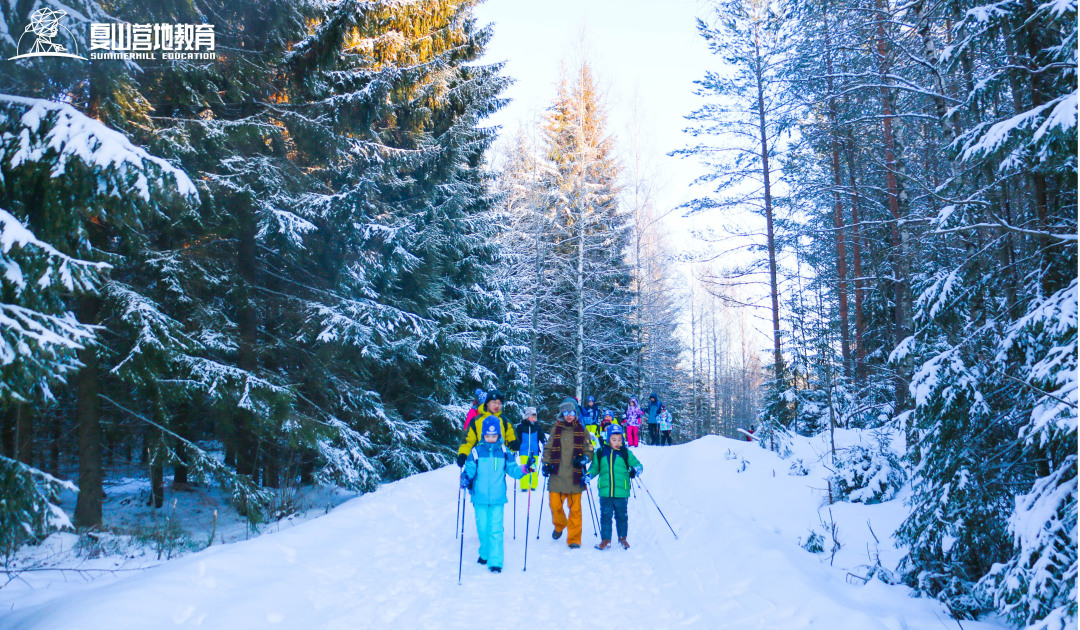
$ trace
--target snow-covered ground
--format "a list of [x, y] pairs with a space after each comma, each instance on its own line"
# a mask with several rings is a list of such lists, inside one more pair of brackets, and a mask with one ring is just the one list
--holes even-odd
[[[643, 479], [680, 537], [675, 539], [644, 492], [630, 501], [630, 549], [598, 552], [586, 509], [582, 550], [568, 550], [565, 539], [553, 542], [547, 506], [537, 534], [541, 496], [532, 495], [530, 533], [525, 534], [526, 495], [518, 494], [516, 541], [508, 507], [505, 572], [497, 575], [476, 564], [477, 543], [470, 505], [466, 526], [463, 582], [457, 585], [458, 543], [454, 536], [458, 469], [452, 466], [389, 484], [304, 524], [235, 544], [221, 545], [139, 572], [110, 577], [107, 583], [49, 587], [50, 595], [0, 614], [0, 628], [71, 630], [184, 627], [225, 628], [469, 628], [523, 624], [533, 627], [652, 629], [677, 627], [749, 629], [914, 630], [958, 627], [939, 602], [911, 597], [907, 588], [861, 579], [876, 554], [891, 569], [899, 555], [888, 537], [903, 517], [902, 498], [880, 505], [837, 504], [825, 506], [824, 468], [811, 460], [825, 445], [802, 442], [794, 450], [811, 472], [806, 476], [789, 476], [791, 462], [749, 443], [710, 436], [686, 445], [635, 449], [646, 469]], [[800, 546], [812, 529], [825, 533], [831, 520], [842, 546], [833, 557], [831, 536], [825, 535], [825, 553], [811, 554]], [[999, 623], [963, 621], [964, 630], [1000, 629]], [[522, 572], [526, 535], [528, 539], [528, 570]]]

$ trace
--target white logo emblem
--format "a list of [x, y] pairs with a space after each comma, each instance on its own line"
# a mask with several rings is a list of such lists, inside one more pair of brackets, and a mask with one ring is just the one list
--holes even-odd
[[[54, 41], [61, 28], [67, 33], [72, 42], [76, 41], [69, 29], [59, 23], [61, 18], [67, 16], [66, 11], [47, 8], [41, 8], [31, 13], [29, 23], [25, 28], [17, 44], [16, 53], [22, 50], [22, 42], [32, 33], [34, 40], [28, 52], [8, 58], [12, 60], [34, 57], [66, 57], [86, 60], [82, 56], [68, 52], [64, 46]], [[75, 53], [79, 52], [76, 47]]]

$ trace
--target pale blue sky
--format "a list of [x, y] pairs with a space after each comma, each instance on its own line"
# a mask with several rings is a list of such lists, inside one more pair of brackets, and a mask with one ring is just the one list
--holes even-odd
[[[605, 91], [610, 117], [610, 130], [621, 140], [627, 139], [631, 105], [636, 93], [652, 165], [663, 185], [658, 206], [673, 207], [692, 197], [689, 184], [702, 170], [696, 162], [666, 156], [667, 152], [686, 145], [684, 116], [701, 104], [693, 94], [693, 81], [702, 77], [709, 66], [719, 61], [710, 55], [696, 29], [695, 16], [707, 14], [708, 0], [544, 0], [536, 3], [525, 0], [486, 0], [475, 10], [481, 24], [494, 23], [494, 36], [484, 61], [507, 61], [505, 73], [516, 81], [507, 94], [513, 102], [490, 120], [503, 127], [503, 136], [514, 134], [520, 121], [530, 121], [543, 111], [554, 95], [561, 60], [571, 64], [579, 57], [579, 41], [584, 30], [589, 59]], [[674, 219], [668, 223], [673, 232], [685, 234], [686, 226]]]

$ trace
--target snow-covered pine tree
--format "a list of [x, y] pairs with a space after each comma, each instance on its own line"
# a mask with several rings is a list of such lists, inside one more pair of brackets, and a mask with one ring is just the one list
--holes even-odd
[[619, 202], [620, 172], [614, 153], [614, 144], [605, 127], [605, 113], [590, 65], [584, 61], [563, 80], [543, 124], [545, 153], [550, 166], [541, 178], [552, 218], [554, 249], [546, 272], [550, 275], [548, 290], [554, 298], [553, 309], [560, 314], [558, 328], [546, 331], [540, 349], [554, 369], [548, 385], [550, 394], [564, 394], [609, 396], [634, 391], [636, 342], [633, 326], [632, 270], [626, 258], [630, 235], [630, 218]]
[[[789, 78], [790, 23], [783, 7], [766, 0], [733, 0], [716, 4], [710, 22], [699, 20], [698, 31], [725, 66], [722, 71], [711, 71], [700, 81], [697, 93], [711, 101], [687, 117], [695, 124], [686, 130], [694, 137], [719, 136], [718, 143], [701, 143], [672, 153], [681, 156], [698, 158], [708, 170], [697, 182], [714, 186], [714, 194], [689, 202], [689, 213], [711, 212], [723, 216], [720, 222], [731, 236], [749, 240], [753, 248], [764, 250], [767, 255], [730, 274], [753, 278], [766, 277], [771, 305], [773, 354], [768, 410], [761, 421], [790, 424], [782, 396], [786, 371], [781, 350], [779, 267], [778, 197], [776, 187], [779, 173], [778, 152], [782, 150], [783, 137], [791, 126], [791, 92], [786, 89]], [[764, 219], [764, 239], [756, 228], [750, 233], [736, 215], [748, 210]]]

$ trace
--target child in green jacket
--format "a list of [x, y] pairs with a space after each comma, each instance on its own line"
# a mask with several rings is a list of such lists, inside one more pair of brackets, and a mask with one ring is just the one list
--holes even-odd
[[642, 472], [643, 468], [640, 462], [624, 443], [623, 427], [613, 423], [607, 429], [607, 442], [603, 448], [593, 454], [593, 461], [588, 473], [590, 477], [597, 478], [601, 516], [601, 542], [595, 547], [600, 550], [605, 550], [611, 546], [611, 520], [614, 515], [619, 542], [624, 549], [628, 549], [628, 521], [627, 508], [631, 479]]

